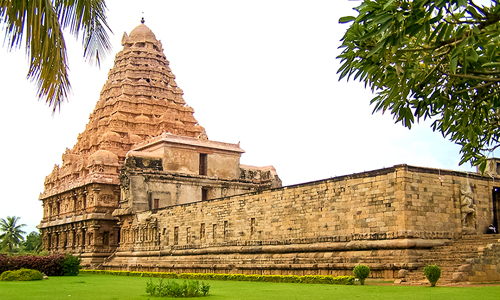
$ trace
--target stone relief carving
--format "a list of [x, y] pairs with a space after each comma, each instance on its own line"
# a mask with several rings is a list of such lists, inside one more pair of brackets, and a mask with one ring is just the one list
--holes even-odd
[[476, 215], [476, 205], [473, 204], [474, 200], [474, 195], [471, 187], [469, 182], [461, 185], [460, 191], [461, 193], [460, 210], [461, 208], [461, 218], [462, 224], [464, 228], [475, 227]]

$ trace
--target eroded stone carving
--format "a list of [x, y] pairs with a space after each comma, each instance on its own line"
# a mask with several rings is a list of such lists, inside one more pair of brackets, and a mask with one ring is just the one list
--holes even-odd
[[475, 223], [476, 215], [476, 205], [473, 204], [474, 200], [474, 195], [470, 184], [467, 180], [467, 183], [461, 185], [460, 189], [461, 193], [461, 200], [460, 204], [461, 214], [461, 218], [462, 224], [464, 228], [473, 228]]

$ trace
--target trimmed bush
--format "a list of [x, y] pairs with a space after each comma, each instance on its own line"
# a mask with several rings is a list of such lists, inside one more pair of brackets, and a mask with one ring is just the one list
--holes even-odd
[[37, 270], [27, 269], [18, 269], [20, 270], [11, 271], [7, 271], [3, 272], [0, 276], [0, 281], [28, 281], [40, 280], [44, 279], [42, 273]]
[[74, 256], [72, 254], [68, 253], [62, 261], [61, 263], [62, 271], [62, 275], [65, 276], [77, 276], [81, 268], [80, 263], [81, 261], [80, 257]]
[[370, 272], [370, 268], [368, 266], [364, 265], [357, 265], [353, 270], [355, 277], [359, 279], [361, 285], [364, 285], [365, 279], [368, 278]]
[[439, 266], [435, 265], [429, 265], [424, 268], [424, 274], [431, 284], [431, 287], [435, 287], [438, 280], [439, 280], [441, 273]]
[[295, 275], [261, 275], [227, 274], [205, 273], [184, 273], [177, 275], [176, 273], [166, 272], [140, 272], [122, 271], [100, 270], [81, 270], [80, 273], [93, 274], [101, 274], [123, 276], [136, 276], [145, 277], [168, 278], [172, 278], [198, 280], [209, 280], [232, 281], [248, 281], [265, 282], [288, 283], [310, 283], [327, 284], [350, 285], [354, 284], [355, 276], [344, 276], [318, 275], [297, 276]]

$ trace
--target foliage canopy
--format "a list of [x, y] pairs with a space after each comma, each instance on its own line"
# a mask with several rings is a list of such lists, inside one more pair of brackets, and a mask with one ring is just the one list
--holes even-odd
[[107, 53], [111, 47], [108, 35], [109, 26], [106, 21], [106, 6], [104, 0], [49, 0], [45, 1], [37, 0], [0, 0], [0, 25], [4, 26], [8, 49], [19, 48], [23, 43], [30, 62], [27, 78], [36, 82], [39, 100], [45, 98], [45, 102], [55, 111], [60, 108], [61, 102], [67, 99], [70, 88], [68, 73], [67, 56], [63, 30], [68, 29], [69, 33], [77, 37], [81, 31], [83, 36], [84, 57], [87, 61], [99, 63], [101, 57]]
[[11, 216], [7, 216], [7, 219], [0, 219], [0, 237], [2, 249], [6, 249], [10, 253], [12, 253], [14, 248], [21, 244], [24, 239], [22, 235], [26, 233], [20, 228], [27, 226], [24, 224], [17, 224], [21, 217]]
[[469, 161], [484, 171], [486, 166], [486, 156], [499, 146], [500, 102], [499, 96], [500, 88], [500, 6], [498, 1], [490, 1], [490, 6], [479, 6], [471, 0], [365, 0], [355, 10], [359, 15], [343, 17], [338, 21], [342, 23], [353, 22], [342, 39], [342, 53], [337, 57], [341, 59], [340, 77], [362, 81], [377, 94], [371, 101], [374, 106], [374, 112], [390, 112], [397, 121], [410, 128], [416, 120], [433, 118], [432, 128], [461, 147], [461, 164]]
[[370, 272], [370, 268], [368, 266], [364, 265], [358, 265], [354, 267], [353, 272], [355, 277], [359, 279], [361, 285], [364, 285], [366, 278], [368, 278]]
[[42, 249], [41, 250], [42, 242], [42, 235], [35, 231], [31, 231], [26, 237], [24, 244], [24, 250], [28, 252], [39, 253]]
[[429, 265], [424, 268], [424, 274], [431, 284], [431, 287], [435, 287], [437, 282], [439, 279], [441, 275], [441, 269], [436, 265]]

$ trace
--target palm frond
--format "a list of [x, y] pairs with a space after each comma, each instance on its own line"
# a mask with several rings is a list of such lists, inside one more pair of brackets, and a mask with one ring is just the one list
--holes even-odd
[[63, 29], [69, 28], [70, 33], [78, 37], [79, 32], [83, 31], [84, 39], [83, 37], [84, 55], [85, 59], [90, 62], [99, 65], [101, 59], [111, 50], [111, 44], [109, 39], [108, 30], [112, 32], [107, 23], [106, 18], [106, 8], [105, 1], [101, 0], [57, 0], [54, 4], [60, 18], [59, 19]]
[[101, 59], [100, 55], [105, 55], [110, 51], [111, 47], [107, 30], [110, 30], [106, 20], [106, 6], [103, 0], [0, 0], [0, 23], [5, 24], [5, 39], [8, 43], [8, 49], [20, 48], [24, 39], [30, 64], [27, 79], [36, 83], [38, 99], [43, 99], [55, 111], [60, 109], [61, 102], [66, 101], [71, 88], [68, 75], [67, 55], [65, 42], [62, 30], [68, 27], [70, 32], [78, 38], [78, 33], [83, 30], [84, 57], [87, 61], [99, 63]]

